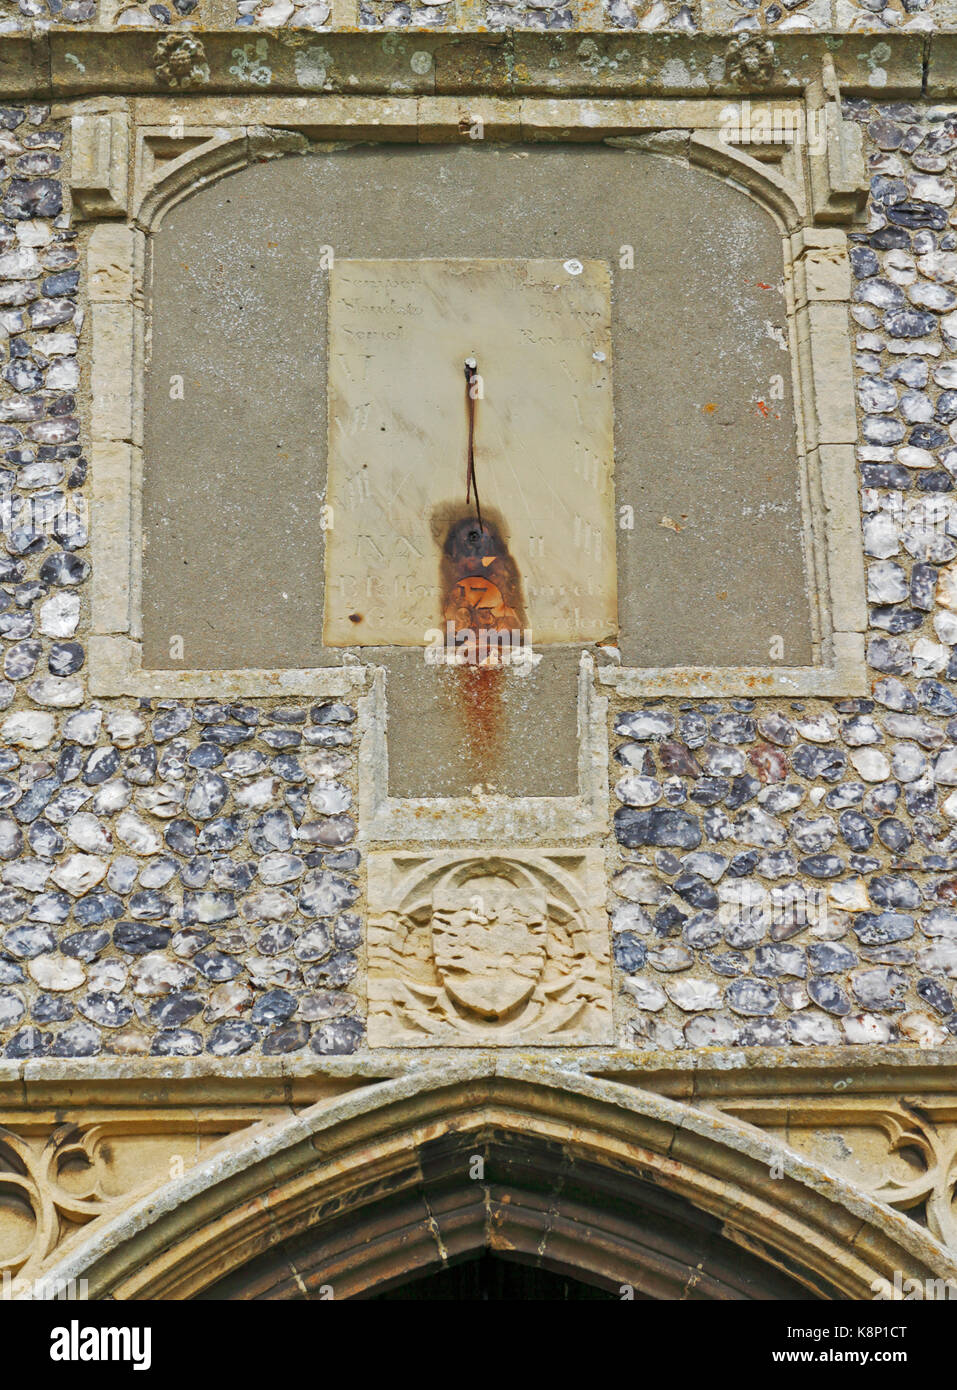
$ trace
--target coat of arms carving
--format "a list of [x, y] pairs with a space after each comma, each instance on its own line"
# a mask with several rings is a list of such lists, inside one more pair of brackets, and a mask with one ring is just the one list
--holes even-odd
[[384, 853], [370, 855], [369, 1037], [372, 1046], [480, 1045], [602, 1043], [613, 1039], [607, 936], [600, 857], [595, 851], [540, 851], [512, 854], [457, 851], [434, 854]]

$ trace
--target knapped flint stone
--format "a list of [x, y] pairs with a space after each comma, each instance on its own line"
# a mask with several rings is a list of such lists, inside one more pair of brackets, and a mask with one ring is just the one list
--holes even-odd
[[270, 769], [276, 776], [289, 783], [298, 784], [307, 781], [306, 772], [295, 753], [277, 753], [274, 758], [270, 760]]
[[79, 1021], [69, 1025], [58, 1033], [54, 1040], [50, 1055], [57, 1058], [90, 1057], [99, 1055], [102, 1050], [102, 1036], [98, 1030], [89, 1023]]
[[312, 1050], [321, 1055], [347, 1055], [356, 1051], [362, 1039], [364, 1029], [361, 1021], [356, 1018], [335, 1018], [325, 1023], [316, 1031], [311, 1044]]
[[878, 258], [871, 248], [858, 245], [850, 248], [849, 255], [852, 271], [857, 279], [863, 279], [877, 274], [880, 267]]
[[310, 720], [315, 725], [338, 724], [350, 724], [356, 720], [356, 711], [344, 703], [338, 702], [330, 702], [313, 706], [310, 711]]
[[157, 767], [157, 755], [155, 747], [150, 746], [143, 748], [135, 748], [131, 750], [126, 759], [125, 768], [125, 774], [128, 780], [136, 785], [143, 786], [152, 784], [155, 780]]
[[236, 904], [234, 894], [230, 892], [193, 892], [184, 893], [182, 916], [183, 925], [188, 926], [201, 922], [207, 924], [228, 921], [236, 916]]
[[6, 985], [23, 983], [27, 978], [22, 967], [8, 957], [0, 954], [0, 985]]
[[22, 824], [28, 824], [36, 820], [47, 806], [58, 789], [58, 783], [55, 777], [38, 779], [29, 790], [13, 808], [12, 815]]
[[685, 872], [699, 874], [710, 882], [715, 883], [722, 878], [728, 867], [728, 857], [714, 851], [706, 850], [690, 852], [680, 862], [680, 866]]
[[800, 947], [777, 944], [760, 946], [754, 952], [754, 974], [762, 978], [790, 976], [803, 980], [807, 974], [807, 964], [804, 952]]
[[687, 919], [687, 913], [683, 913], [676, 904], [672, 903], [660, 908], [653, 916], [653, 928], [656, 935], [662, 938], [678, 935], [681, 927]]
[[615, 722], [615, 734], [640, 741], [657, 741], [668, 738], [674, 731], [675, 725], [674, 716], [667, 711], [650, 709], [622, 713]]
[[703, 714], [698, 710], [694, 710], [682, 713], [678, 721], [678, 731], [682, 740], [691, 749], [700, 747], [707, 741], [708, 733], [708, 724]]
[[919, 887], [914, 880], [903, 876], [882, 875], [873, 877], [868, 884], [868, 894], [874, 904], [881, 907], [911, 909], [919, 907], [921, 898]]
[[253, 731], [243, 726], [235, 724], [228, 724], [209, 728], [204, 731], [204, 737], [211, 742], [224, 746], [233, 747], [253, 737]]
[[229, 712], [227, 706], [216, 701], [199, 701], [194, 708], [194, 715], [196, 722], [203, 726], [222, 724], [226, 722]]
[[253, 1023], [267, 1025], [286, 1022], [296, 1012], [298, 1001], [296, 997], [284, 989], [274, 989], [266, 992], [258, 999], [253, 1007], [250, 1017]]
[[33, 180], [13, 178], [0, 205], [0, 216], [14, 220], [57, 217], [62, 210], [62, 192], [60, 183], [54, 179], [42, 178]]
[[273, 955], [278, 955], [290, 949], [296, 940], [296, 933], [292, 925], [280, 923], [271, 923], [257, 936], [256, 947], [260, 954], [268, 956]]
[[25, 1015], [26, 1009], [23, 1001], [19, 994], [11, 990], [2, 990], [0, 994], [0, 1029], [8, 1029], [17, 1025]]
[[110, 940], [110, 933], [105, 930], [86, 930], [73, 933], [64, 939], [60, 944], [60, 950], [62, 954], [89, 963], [96, 959], [109, 944]]
[[317, 727], [304, 730], [304, 739], [307, 744], [325, 748], [346, 747], [351, 745], [353, 741], [353, 735], [350, 730], [332, 727]]
[[696, 819], [686, 812], [670, 809], [637, 810], [627, 807], [623, 807], [615, 812], [614, 820], [616, 837], [620, 843], [629, 848], [649, 845], [672, 846], [687, 849], [695, 849], [700, 845], [702, 837], [700, 827]]
[[258, 737], [269, 747], [277, 751], [287, 749], [300, 747], [303, 738], [299, 731], [286, 728], [273, 728], [260, 731]]
[[839, 825], [841, 833], [847, 844], [854, 850], [867, 850], [873, 842], [875, 832], [873, 827], [866, 817], [855, 811], [846, 810], [839, 817]]
[[844, 973], [855, 966], [857, 962], [854, 952], [845, 946], [830, 942], [810, 944], [808, 948], [808, 955], [812, 971], [818, 976], [839, 973]]
[[352, 913], [344, 913], [336, 920], [334, 935], [337, 946], [341, 948], [350, 949], [357, 947], [360, 943], [362, 938], [362, 921], [358, 916]]
[[203, 998], [197, 994], [183, 991], [156, 1000], [150, 1007], [150, 1016], [153, 1022], [163, 1028], [173, 1028], [186, 1022], [200, 1012], [204, 1004]]
[[[17, 858], [22, 852], [23, 846], [23, 835], [15, 821], [10, 816], [0, 816], [0, 860], [8, 860]], [[62, 848], [62, 840], [59, 848]], [[42, 853], [38, 849], [36, 853]]]
[[42, 954], [56, 950], [56, 942], [53, 933], [40, 927], [21, 925], [12, 928], [3, 934], [3, 946], [13, 955], [22, 959], [32, 959]]
[[898, 1010], [904, 1007], [900, 997], [908, 984], [905, 976], [889, 967], [878, 966], [873, 968], [863, 969], [855, 973], [851, 980], [852, 988], [856, 996], [865, 1007], [888, 1010]]
[[326, 986], [338, 987], [346, 984], [355, 977], [358, 969], [358, 963], [354, 954], [347, 951], [339, 951], [331, 956], [325, 961], [308, 965], [302, 973], [309, 987]]
[[830, 781], [838, 781], [843, 775], [846, 768], [846, 756], [842, 750], [820, 745], [800, 744], [791, 756], [793, 770], [799, 775], [810, 781], [820, 777]]
[[310, 836], [311, 842], [328, 847], [335, 847], [347, 845], [355, 838], [356, 830], [356, 824], [352, 817], [346, 814], [326, 817], [322, 821], [314, 822], [315, 829]]
[[170, 928], [151, 925], [144, 922], [134, 922], [120, 921], [113, 930], [113, 941], [118, 950], [126, 954], [135, 955], [143, 955], [153, 951], [164, 950], [169, 943], [171, 936]]
[[120, 769], [120, 756], [117, 750], [111, 746], [95, 748], [86, 759], [82, 776], [85, 783], [90, 786], [97, 786], [108, 780]]
[[[700, 776], [701, 770], [688, 747], [681, 743], [673, 740], [661, 742], [658, 746], [657, 751], [663, 770], [681, 776], [696, 778]], [[641, 745], [632, 745], [637, 747]]]
[[206, 1051], [215, 1056], [234, 1056], [247, 1052], [258, 1043], [260, 1036], [259, 1030], [251, 1024], [241, 1020], [229, 1019], [216, 1024], [210, 1032]]
[[796, 1013], [787, 1020], [787, 1028], [792, 1042], [799, 1045], [810, 1046], [837, 1046], [842, 1040], [841, 1032], [835, 1021], [824, 1014]]
[[34, 1000], [31, 1010], [32, 1021], [42, 1024], [68, 1021], [73, 1017], [74, 1009], [68, 1000], [60, 996], [41, 994]]
[[131, 917], [137, 920], [153, 920], [169, 918], [173, 911], [175, 905], [172, 899], [158, 892], [151, 890], [137, 891], [130, 896], [127, 907]]
[[172, 937], [170, 943], [172, 951], [178, 956], [191, 960], [197, 953], [210, 946], [213, 939], [211, 933], [205, 930], [185, 928], [175, 933]]
[[201, 951], [193, 957], [193, 964], [205, 977], [216, 982], [221, 982], [233, 979], [242, 972], [242, 967], [238, 961], [218, 950], [212, 949]]
[[320, 923], [315, 925], [301, 935], [294, 948], [294, 954], [299, 961], [312, 962], [320, 960], [328, 956], [332, 948], [330, 936], [326, 926]]
[[808, 857], [800, 861], [800, 870], [813, 878], [820, 879], [835, 878], [844, 873], [846, 867], [841, 859], [834, 855], [823, 854]]
[[11, 1038], [6, 1047], [6, 1056], [15, 1059], [25, 1059], [47, 1055], [50, 1049], [53, 1035], [34, 1026], [28, 1025], [22, 1029]]
[[196, 848], [202, 852], [227, 852], [240, 844], [244, 836], [245, 823], [242, 815], [226, 815], [209, 820], [200, 833], [196, 842]]
[[69, 744], [61, 751], [57, 763], [57, 776], [61, 782], [70, 782], [81, 775], [84, 759], [82, 750], [77, 744]]
[[674, 881], [673, 888], [691, 906], [701, 909], [716, 909], [719, 904], [718, 894], [712, 884], [699, 874], [684, 872]]
[[207, 821], [218, 815], [229, 795], [228, 783], [218, 773], [209, 772], [198, 775], [187, 796], [185, 808], [188, 815], [198, 820]]
[[69, 552], [59, 552], [48, 557], [41, 565], [39, 575], [41, 582], [53, 588], [79, 585], [89, 576], [91, 566], [88, 562]]
[[757, 778], [749, 774], [744, 774], [734, 778], [731, 783], [730, 789], [725, 801], [726, 808], [730, 811], [738, 808], [754, 798], [762, 789], [762, 782]]
[[[935, 204], [913, 200], [909, 200], [888, 207], [885, 212], [890, 222], [910, 229], [926, 228], [941, 231], [947, 227], [948, 215], [945, 209]], [[902, 336], [923, 336], [918, 334], [907, 334]]]
[[309, 1041], [311, 1029], [307, 1023], [298, 1021], [283, 1024], [266, 1035], [262, 1043], [262, 1051], [264, 1055], [273, 1055], [284, 1054], [299, 1050]]
[[769, 986], [757, 980], [745, 978], [741, 978], [733, 981], [726, 989], [725, 994], [726, 1002], [733, 1012], [746, 1016], [758, 1016], [772, 1014], [778, 1002], [777, 992]]
[[257, 856], [276, 850], [287, 851], [292, 849], [294, 842], [294, 826], [288, 812], [277, 809], [266, 812], [254, 820], [250, 826], [248, 836], [250, 847]]
[[308, 713], [300, 707], [278, 707], [268, 712], [268, 718], [277, 723], [294, 724], [304, 724]]
[[152, 723], [152, 735], [154, 742], [159, 743], [165, 742], [186, 731], [190, 726], [193, 720], [192, 709], [179, 705], [158, 712]]
[[712, 776], [701, 776], [690, 792], [690, 799], [696, 804], [707, 807], [715, 805], [723, 800], [728, 794], [730, 790], [730, 783], [727, 778]]
[[906, 826], [898, 818], [885, 818], [879, 822], [877, 829], [879, 838], [886, 847], [897, 854], [903, 853], [913, 843], [913, 836]]
[[242, 862], [237, 862], [224, 858], [220, 858], [213, 861], [212, 879], [219, 887], [234, 893], [245, 893], [255, 879], [256, 873], [254, 863]]
[[716, 742], [737, 745], [753, 742], [756, 736], [755, 721], [751, 718], [736, 714], [726, 713], [718, 716], [711, 721], [711, 736]]
[[917, 699], [919, 704], [933, 714], [947, 717], [957, 713], [957, 699], [953, 694], [942, 682], [926, 677], [917, 684]]
[[29, 921], [53, 925], [61, 925], [68, 920], [71, 908], [71, 898], [65, 893], [52, 890], [39, 895], [35, 898], [28, 914]]
[[870, 609], [869, 620], [870, 626], [886, 631], [893, 635], [914, 631], [921, 627], [924, 616], [920, 611], [892, 606], [881, 606]]
[[616, 934], [613, 938], [613, 949], [615, 962], [621, 970], [627, 973], [633, 973], [644, 966], [647, 958], [647, 951], [645, 946], [635, 934], [629, 931], [625, 931]]
[[807, 992], [812, 1001], [827, 1012], [839, 1016], [845, 1016], [851, 1012], [851, 1003], [843, 989], [829, 976], [817, 976], [808, 980]]
[[85, 927], [92, 927], [109, 920], [117, 920], [122, 917], [124, 909], [122, 899], [114, 893], [106, 892], [93, 892], [77, 900], [73, 905], [73, 914], [78, 925]]
[[772, 1019], [762, 1019], [740, 1028], [737, 1041], [739, 1046], [786, 1046], [790, 1041], [786, 1022]]
[[706, 911], [702, 911], [685, 923], [682, 929], [682, 939], [686, 945], [695, 949], [709, 949], [719, 944], [723, 935], [723, 926], [716, 914]]
[[878, 914], [866, 913], [856, 914], [850, 926], [863, 946], [880, 946], [908, 939], [914, 934], [914, 919], [909, 915], [886, 911]]
[[734, 978], [746, 975], [750, 967], [748, 957], [741, 951], [732, 950], [725, 952], [716, 952], [706, 951], [703, 958], [715, 972], [725, 977]]
[[301, 911], [310, 916], [323, 917], [332, 917], [342, 910], [350, 907], [359, 895], [359, 887], [336, 874], [326, 870], [310, 870], [302, 879], [298, 902]]
[[203, 1038], [198, 1032], [183, 1028], [159, 1031], [153, 1038], [149, 1053], [154, 1056], [196, 1056], [203, 1052]]
[[132, 1005], [116, 994], [101, 992], [91, 992], [77, 1000], [77, 1008], [83, 1016], [99, 1026], [111, 1028], [119, 1028], [129, 1022], [133, 1015]]
[[927, 1004], [943, 1017], [948, 1017], [954, 1013], [955, 1007], [953, 1000], [947, 990], [935, 980], [928, 978], [922, 978], [917, 983], [916, 992]]

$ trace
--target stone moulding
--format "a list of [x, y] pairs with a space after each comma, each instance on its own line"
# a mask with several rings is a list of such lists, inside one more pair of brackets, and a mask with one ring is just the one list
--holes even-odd
[[[822, 61], [831, 53], [843, 92], [888, 100], [925, 96], [932, 100], [955, 94], [954, 33], [873, 33], [793, 32], [768, 36], [773, 49], [767, 84], [758, 88], [747, 72], [729, 62], [729, 34], [543, 32], [461, 33], [411, 30], [405, 33], [261, 30], [248, 33], [224, 25], [199, 30], [210, 77], [202, 92], [250, 95], [252, 78], [235, 56], [250, 39], [266, 46], [256, 70], [255, 94], [316, 91], [424, 96], [453, 94], [591, 96], [745, 96], [758, 91], [771, 96], [800, 96], [805, 86], [819, 76]], [[92, 28], [57, 28], [33, 34], [4, 34], [0, 73], [0, 96], [39, 99], [124, 93], [151, 95], [161, 90], [153, 62], [159, 30], [133, 28], [99, 32]], [[311, 45], [319, 46], [327, 57], [307, 74], [295, 58]]]
[[[681, 157], [738, 186], [761, 205], [780, 227], [789, 309], [790, 357], [798, 419], [798, 460], [816, 663], [807, 667], [642, 669], [601, 666], [598, 679], [624, 695], [847, 695], [865, 693], [863, 566], [859, 533], [851, 523], [856, 429], [848, 315], [850, 285], [845, 232], [833, 223], [853, 219], [866, 179], [836, 104], [839, 76], [831, 65], [800, 100], [774, 105], [781, 133], [770, 140], [743, 129], [733, 143], [723, 133], [736, 108], [714, 101], [493, 100], [482, 103], [490, 122], [489, 139], [609, 141]], [[90, 689], [95, 695], [344, 695], [366, 680], [359, 664], [286, 671], [146, 671], [142, 668], [139, 625], [140, 487], [143, 427], [143, 365], [149, 349], [143, 287], [149, 235], [170, 208], [196, 188], [257, 160], [363, 139], [458, 141], [466, 140], [475, 102], [436, 97], [250, 99], [244, 102], [191, 95], [132, 104], [134, 165], [128, 177], [125, 143], [111, 137], [117, 112], [83, 113], [83, 139], [108, 162], [95, 173], [99, 188], [131, 188], [131, 221], [96, 222], [86, 244], [92, 320], [93, 632], [90, 643]], [[802, 137], [827, 92], [822, 152]], [[392, 839], [394, 834], [377, 809], [373, 839]], [[518, 836], [538, 833], [539, 817], [518, 824]], [[80, 164], [78, 194], [92, 184]], [[104, 219], [119, 204], [101, 199]], [[814, 227], [814, 208], [830, 226]], [[383, 797], [370, 786], [374, 809]]]
[[[628, 1283], [661, 1297], [660, 1270], [644, 1248], [633, 1248], [619, 1217], [606, 1226], [610, 1239], [595, 1240], [595, 1227], [561, 1201], [523, 1201], [522, 1172], [546, 1173], [548, 1152], [560, 1151], [565, 1184], [599, 1179], [602, 1192], [614, 1174], [652, 1186], [719, 1222], [722, 1236], [823, 1298], [871, 1299], [878, 1280], [892, 1285], [896, 1271], [919, 1285], [957, 1277], [955, 1259], [930, 1232], [824, 1164], [740, 1119], [609, 1079], [583, 1075], [528, 1058], [481, 1057], [435, 1061], [290, 1114], [280, 1110], [197, 1155], [180, 1174], [141, 1187], [53, 1247], [38, 1272], [50, 1284], [85, 1279], [92, 1299], [181, 1299], [196, 1295], [285, 1240], [311, 1233], [316, 1258], [315, 1283], [330, 1284], [337, 1300], [445, 1265], [447, 1245], [462, 1253], [460, 1217], [479, 1191], [479, 1214], [467, 1247], [526, 1249], [540, 1263], [608, 1286]], [[469, 1182], [467, 1157], [501, 1144], [518, 1146], [514, 1197], [504, 1196], [499, 1220], [488, 1224], [481, 1213], [500, 1204], [495, 1187]], [[460, 1173], [461, 1197], [431, 1211], [422, 1196], [437, 1175]], [[377, 1193], [387, 1193], [399, 1219], [377, 1204]], [[173, 1109], [184, 1102], [173, 1087], [166, 1103]], [[525, 1218], [537, 1208], [540, 1218], [525, 1230]]]

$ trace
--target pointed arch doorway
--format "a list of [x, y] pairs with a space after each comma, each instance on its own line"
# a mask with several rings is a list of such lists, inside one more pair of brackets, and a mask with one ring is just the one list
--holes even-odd
[[186, 1174], [143, 1197], [112, 1219], [99, 1221], [44, 1275], [55, 1279], [85, 1278], [93, 1299], [367, 1299], [411, 1289], [416, 1280], [468, 1280], [467, 1262], [484, 1261], [476, 1287], [499, 1275], [494, 1260], [528, 1269], [525, 1286], [575, 1296], [579, 1285], [619, 1298], [677, 1300], [871, 1299], [876, 1279], [951, 1277], [954, 1264], [929, 1232], [743, 1121], [617, 1082], [560, 1069], [549, 1062], [482, 1056], [422, 1064], [286, 1118], [236, 1133]]

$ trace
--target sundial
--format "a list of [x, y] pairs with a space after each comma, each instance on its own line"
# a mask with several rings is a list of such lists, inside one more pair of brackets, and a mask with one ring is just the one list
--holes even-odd
[[327, 537], [324, 640], [330, 646], [428, 647], [449, 623], [459, 632], [523, 632], [534, 646], [608, 640], [617, 626], [615, 564], [609, 268], [598, 260], [338, 260], [331, 274], [329, 305], [329, 465], [327, 499], [335, 521]]

